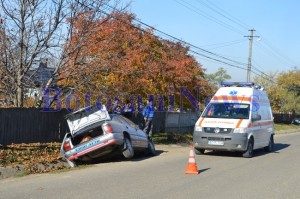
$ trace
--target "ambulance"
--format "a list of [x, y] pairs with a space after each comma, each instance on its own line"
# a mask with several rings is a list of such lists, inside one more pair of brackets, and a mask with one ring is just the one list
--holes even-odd
[[211, 99], [195, 125], [193, 136], [193, 141], [194, 149], [196, 154], [201, 154], [205, 153], [205, 150], [222, 151], [234, 151], [242, 153], [243, 157], [250, 158], [253, 156], [253, 150], [263, 148], [270, 153], [273, 149], [274, 143], [274, 128], [273, 117], [268, 97], [261, 87], [255, 86], [253, 82], [222, 82], [220, 88]]

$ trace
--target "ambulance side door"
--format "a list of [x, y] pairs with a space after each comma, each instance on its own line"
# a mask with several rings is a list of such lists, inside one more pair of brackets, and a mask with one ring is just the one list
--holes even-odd
[[261, 115], [260, 115], [257, 113], [253, 113], [252, 116], [251, 121], [252, 121], [251, 125], [251, 129], [253, 133], [254, 139], [254, 148], [257, 149], [263, 147], [264, 143], [264, 137], [265, 137], [263, 129], [261, 125]]

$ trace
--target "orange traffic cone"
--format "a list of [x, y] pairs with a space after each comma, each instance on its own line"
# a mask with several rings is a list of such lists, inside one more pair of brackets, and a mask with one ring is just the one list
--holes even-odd
[[198, 170], [195, 158], [194, 146], [193, 148], [191, 145], [190, 150], [188, 164], [186, 169], [185, 174], [197, 174], [199, 173]]

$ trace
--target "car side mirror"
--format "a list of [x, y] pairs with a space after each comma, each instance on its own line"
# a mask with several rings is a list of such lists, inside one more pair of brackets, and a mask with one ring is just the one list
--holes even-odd
[[261, 120], [261, 115], [257, 114], [258, 115], [254, 115], [252, 118], [252, 121], [256, 121]]

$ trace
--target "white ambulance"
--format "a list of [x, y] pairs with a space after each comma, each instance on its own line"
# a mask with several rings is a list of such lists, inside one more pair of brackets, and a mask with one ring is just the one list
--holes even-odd
[[269, 100], [265, 92], [260, 87], [256, 87], [253, 82], [238, 82], [222, 82], [219, 89], [212, 98], [209, 104], [208, 104], [195, 125], [193, 136], [193, 143], [196, 154], [203, 154], [205, 150], [222, 151], [237, 151], [242, 152], [243, 156], [249, 158], [253, 156], [253, 149], [263, 148], [267, 151], [272, 151], [274, 143], [274, 126], [272, 113]]

